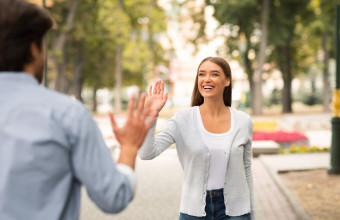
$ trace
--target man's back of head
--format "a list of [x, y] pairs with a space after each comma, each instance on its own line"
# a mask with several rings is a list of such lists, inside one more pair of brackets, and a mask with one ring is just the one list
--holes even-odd
[[0, 72], [6, 71], [17, 72], [23, 71], [26, 65], [32, 62], [34, 58], [32, 57], [31, 46], [33, 42], [39, 50], [43, 50], [43, 42], [44, 36], [53, 24], [52, 20], [48, 13], [43, 9], [31, 3], [21, 0], [1, 0], [0, 5]]

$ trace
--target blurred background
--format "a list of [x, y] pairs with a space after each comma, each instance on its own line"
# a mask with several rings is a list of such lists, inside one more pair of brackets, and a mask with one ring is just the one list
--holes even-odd
[[335, 84], [334, 37], [334, 2], [329, 0], [245, 0], [239, 1], [197, 0], [30, 0], [40, 5], [44, 5], [53, 16], [55, 23], [54, 27], [47, 37], [48, 47], [48, 63], [46, 85], [50, 88], [70, 95], [82, 101], [94, 112], [106, 112], [111, 109], [118, 113], [125, 109], [128, 96], [133, 92], [146, 91], [148, 86], [158, 78], [166, 82], [166, 89], [169, 94], [168, 106], [190, 106], [190, 99], [197, 67], [200, 61], [207, 56], [219, 56], [225, 58], [231, 65], [233, 77], [233, 105], [245, 110], [254, 115], [261, 115], [265, 113], [283, 113], [298, 112], [309, 107], [320, 112], [330, 112], [332, 90]]

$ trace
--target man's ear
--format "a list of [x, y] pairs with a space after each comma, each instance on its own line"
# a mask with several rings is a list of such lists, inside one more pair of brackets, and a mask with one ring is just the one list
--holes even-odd
[[31, 42], [30, 45], [30, 51], [33, 58], [34, 59], [35, 59], [39, 56], [40, 52], [40, 50], [37, 45], [36, 42]]

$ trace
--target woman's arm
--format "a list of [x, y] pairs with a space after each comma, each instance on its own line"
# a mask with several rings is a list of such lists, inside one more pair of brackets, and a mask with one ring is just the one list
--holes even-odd
[[[138, 153], [138, 154], [141, 159], [148, 160], [152, 159], [159, 155], [172, 144], [175, 142], [175, 124], [174, 117], [167, 121], [164, 128], [155, 135], [156, 123], [157, 119], [155, 121], [150, 129], [142, 146]], [[149, 87], [149, 96], [147, 102], [148, 115], [152, 117], [157, 117], [160, 112], [164, 106], [167, 100], [167, 93], [164, 93], [164, 82], [158, 80], [154, 85]]]
[[158, 156], [170, 146], [175, 143], [177, 133], [176, 124], [176, 114], [166, 122], [164, 128], [161, 130], [156, 134], [155, 135], [155, 131], [157, 119], [155, 121], [149, 131], [144, 141], [144, 142], [138, 152], [139, 157], [144, 160], [150, 160]]

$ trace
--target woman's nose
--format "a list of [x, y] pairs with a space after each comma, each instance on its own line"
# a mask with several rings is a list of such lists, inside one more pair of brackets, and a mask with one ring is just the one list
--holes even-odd
[[210, 82], [211, 80], [210, 76], [208, 74], [205, 78], [206, 83], [207, 82]]

